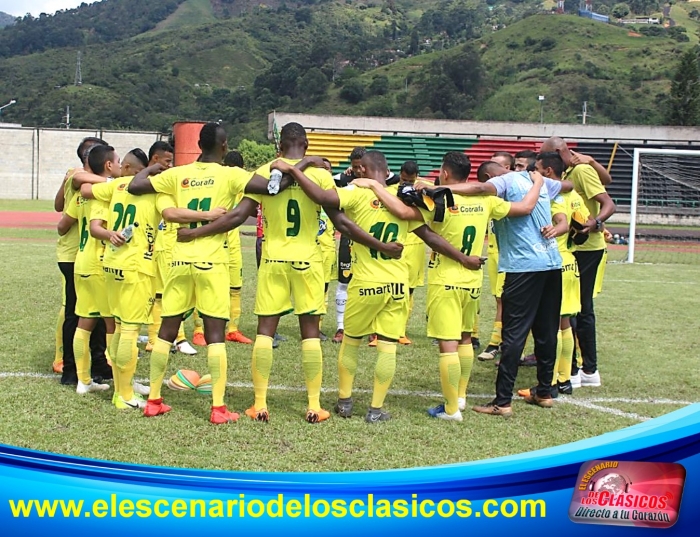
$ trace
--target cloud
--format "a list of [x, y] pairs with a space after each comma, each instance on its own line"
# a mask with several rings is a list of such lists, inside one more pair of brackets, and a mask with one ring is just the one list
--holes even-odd
[[23, 16], [27, 13], [31, 13], [34, 17], [42, 13], [52, 14], [61, 9], [71, 9], [77, 7], [83, 3], [92, 3], [97, 0], [27, 0], [23, 2], [18, 2], [15, 0], [0, 0], [0, 10], [15, 16]]

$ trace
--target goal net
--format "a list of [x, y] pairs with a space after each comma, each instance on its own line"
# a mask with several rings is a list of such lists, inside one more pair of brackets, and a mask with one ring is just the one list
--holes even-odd
[[634, 153], [631, 198], [629, 207], [618, 207], [618, 216], [607, 226], [614, 237], [608, 247], [608, 260], [627, 261], [631, 263], [664, 263], [700, 265], [700, 151], [663, 149], [645, 149], [635, 148]]

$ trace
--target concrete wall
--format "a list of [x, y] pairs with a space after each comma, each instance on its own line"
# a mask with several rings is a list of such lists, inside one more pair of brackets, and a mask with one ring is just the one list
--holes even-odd
[[160, 133], [150, 132], [45, 129], [18, 128], [0, 124], [0, 199], [53, 199], [67, 170], [79, 164], [76, 150], [81, 140], [88, 136], [98, 136], [114, 146], [120, 157], [132, 149], [139, 147], [146, 152], [154, 142], [164, 138]]
[[379, 134], [441, 136], [459, 136], [483, 138], [493, 137], [523, 139], [533, 138], [540, 139], [556, 136], [581, 140], [612, 142], [634, 141], [643, 143], [684, 142], [696, 141], [700, 139], [700, 128], [636, 125], [591, 125], [491, 122], [403, 118], [386, 118], [355, 116], [325, 116], [276, 112], [268, 116], [268, 135], [271, 140], [273, 119], [280, 130], [288, 122], [298, 122], [308, 130], [327, 132], [344, 132], [358, 134]]

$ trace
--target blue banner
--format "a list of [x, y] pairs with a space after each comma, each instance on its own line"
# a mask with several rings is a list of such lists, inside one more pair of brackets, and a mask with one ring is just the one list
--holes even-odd
[[[274, 473], [226, 472], [143, 466], [71, 457], [0, 445], [0, 535], [40, 535], [80, 531], [99, 531], [100, 536], [165, 531], [170, 535], [189, 535], [203, 531], [248, 532], [262, 535], [283, 530], [285, 535], [306, 535], [317, 529], [353, 534], [369, 530], [413, 534], [453, 532], [478, 535], [509, 531], [564, 535], [632, 535], [659, 530], [639, 526], [666, 527], [664, 535], [695, 535], [700, 515], [700, 403], [620, 431], [558, 447], [496, 459], [434, 467], [386, 471], [335, 473]], [[640, 482], [622, 461], [672, 463], [677, 465], [646, 465], [641, 469], [658, 480], [665, 471], [672, 489], [655, 490], [655, 481]], [[618, 510], [623, 521], [610, 521]]]

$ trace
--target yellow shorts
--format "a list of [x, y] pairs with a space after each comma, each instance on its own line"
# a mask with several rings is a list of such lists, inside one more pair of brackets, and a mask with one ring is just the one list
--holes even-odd
[[128, 271], [104, 267], [108, 300], [112, 316], [124, 323], [133, 324], [147, 324], [152, 321], [150, 315], [155, 298], [155, 277], [134, 271]]
[[606, 265], [607, 264], [608, 252], [607, 248], [605, 248], [603, 256], [600, 263], [598, 267], [593, 294], [594, 299], [598, 294], [602, 292], [603, 287], [603, 283]]
[[570, 316], [578, 314], [581, 310], [580, 285], [580, 279], [579, 272], [576, 260], [572, 254], [567, 255], [562, 255], [563, 260], [562, 269], [562, 300], [560, 314], [563, 316]]
[[428, 337], [451, 341], [461, 341], [463, 332], [472, 333], [475, 327], [479, 308], [481, 288], [465, 288], [441, 284], [430, 284], [428, 288], [427, 307], [427, 333]]
[[202, 315], [219, 319], [228, 320], [230, 307], [229, 292], [229, 276], [228, 265], [224, 263], [199, 263], [173, 262], [165, 282], [162, 304], [162, 317], [189, 316], [195, 308]]
[[103, 274], [85, 275], [74, 274], [74, 279], [77, 298], [75, 309], [75, 313], [78, 317], [89, 318], [112, 317], [107, 296], [105, 279]]
[[322, 261], [302, 262], [280, 261], [262, 259], [258, 274], [255, 309], [254, 314], [261, 316], [274, 316], [283, 315], [293, 312], [297, 315], [319, 315], [324, 311], [325, 293], [323, 266]]
[[243, 270], [242, 252], [240, 248], [234, 250], [229, 250], [229, 262], [228, 266], [229, 270], [230, 288], [242, 288], [242, 268]]
[[410, 244], [405, 246], [403, 252], [402, 256], [407, 262], [409, 269], [409, 288], [413, 289], [417, 287], [423, 287], [425, 284], [425, 274], [426, 256], [425, 245], [422, 241], [420, 244]]
[[489, 281], [492, 295], [499, 299], [502, 295], [505, 276], [504, 272], [498, 273], [498, 253], [493, 254], [489, 254], [486, 264], [489, 277]]
[[322, 249], [324, 279], [324, 283], [330, 283], [333, 279], [337, 279], [337, 257], [335, 249]]
[[348, 295], [345, 312], [345, 332], [348, 336], [357, 338], [376, 333], [387, 338], [397, 340], [403, 336], [409, 312], [409, 296], [407, 283], [383, 283], [363, 281], [353, 277], [348, 286]]
[[169, 249], [168, 251], [161, 251], [155, 252], [154, 259], [156, 263], [155, 293], [163, 295], [164, 283], [170, 270], [172, 259], [172, 253]]

